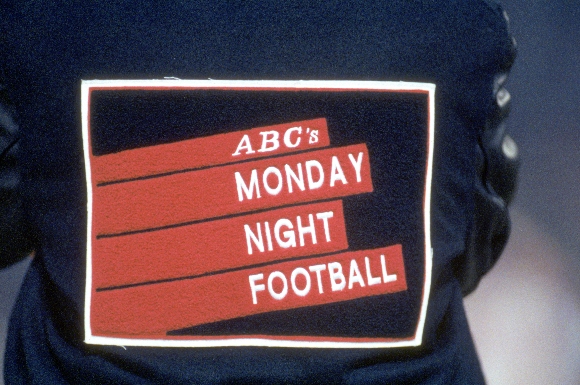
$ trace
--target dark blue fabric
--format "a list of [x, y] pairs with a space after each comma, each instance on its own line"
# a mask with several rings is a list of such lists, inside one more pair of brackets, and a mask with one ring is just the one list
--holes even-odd
[[[463, 251], [473, 215], [473, 181], [475, 177], [475, 144], [493, 104], [493, 77], [504, 68], [507, 55], [511, 55], [508, 35], [500, 7], [483, 0], [445, 1], [327, 1], [319, 4], [303, 1], [284, 2], [200, 1], [193, 2], [73, 1], [4, 1], [1, 7], [2, 79], [17, 110], [17, 120], [23, 134], [20, 144], [23, 179], [21, 190], [29, 221], [37, 231], [41, 246], [26, 278], [11, 321], [6, 360], [6, 383], [327, 383], [377, 383], [475, 384], [484, 382], [464, 316], [460, 287], [450, 267]], [[173, 349], [102, 347], [88, 346], [82, 343], [82, 319], [84, 300], [85, 187], [80, 130], [80, 79], [159, 78], [169, 76], [190, 79], [328, 79], [428, 81], [436, 84], [436, 140], [432, 219], [434, 257], [433, 284], [422, 348], [379, 350], [316, 350], [265, 348]]]

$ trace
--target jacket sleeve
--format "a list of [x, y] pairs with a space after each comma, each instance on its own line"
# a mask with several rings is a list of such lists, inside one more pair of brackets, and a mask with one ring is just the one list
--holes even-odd
[[21, 195], [19, 190], [21, 177], [18, 161], [19, 151], [19, 129], [12, 116], [4, 90], [0, 84], [0, 268], [6, 267], [20, 260], [33, 250], [33, 243], [28, 235]]
[[516, 43], [509, 30], [509, 21], [507, 14], [503, 12], [506, 30], [503, 52], [494, 63], [494, 77], [484, 126], [479, 132], [476, 148], [477, 160], [477, 171], [474, 183], [474, 213], [470, 230], [466, 240], [465, 252], [455, 265], [456, 274], [461, 284], [464, 296], [471, 293], [477, 286], [482, 277], [492, 268], [499, 258], [507, 242], [511, 230], [508, 206], [511, 202], [516, 189], [518, 171], [520, 162], [517, 145], [510, 136], [505, 122], [509, 114], [511, 102], [511, 97], [505, 86], [511, 68], [516, 56]]

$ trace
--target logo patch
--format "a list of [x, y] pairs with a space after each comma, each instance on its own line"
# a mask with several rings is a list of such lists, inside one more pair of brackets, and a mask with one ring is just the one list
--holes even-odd
[[86, 342], [96, 344], [158, 346], [191, 346], [391, 347], [420, 345], [430, 286], [431, 252], [429, 229], [429, 206], [433, 137], [434, 85], [414, 83], [330, 81], [113, 81], [83, 81], [82, 86], [83, 130], [88, 194], [87, 277], [85, 315]]

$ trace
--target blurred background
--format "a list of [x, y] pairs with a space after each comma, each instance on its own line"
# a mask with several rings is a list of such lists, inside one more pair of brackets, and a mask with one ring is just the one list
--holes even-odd
[[503, 256], [490, 274], [485, 277], [478, 288], [465, 302], [472, 331], [489, 384], [580, 384], [580, 2], [576, 0], [502, 0], [510, 18], [511, 27], [518, 44], [518, 56], [507, 87], [512, 96], [512, 112], [508, 123], [513, 137], [519, 145], [522, 164], [518, 189], [512, 211], [512, 235]]
[[[467, 313], [486, 377], [490, 385], [501, 384], [580, 384], [580, 0], [503, 0], [503, 4], [510, 17], [512, 30], [518, 43], [518, 56], [507, 87], [512, 96], [512, 111], [509, 123], [513, 137], [519, 145], [522, 162], [519, 185], [512, 211], [512, 237], [500, 261], [482, 281], [478, 289], [466, 299]], [[0, 356], [3, 356], [8, 317], [28, 262], [24, 261], [0, 272]]]

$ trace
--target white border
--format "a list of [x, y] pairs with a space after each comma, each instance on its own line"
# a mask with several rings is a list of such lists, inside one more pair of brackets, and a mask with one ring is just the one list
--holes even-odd
[[[321, 81], [313, 80], [303, 81], [253, 80], [184, 80], [171, 78], [154, 80], [83, 80], [81, 84], [81, 103], [83, 143], [87, 189], [87, 238], [85, 304], [84, 320], [85, 328], [85, 343], [100, 345], [169, 347], [209, 347], [248, 346], [310, 348], [388, 348], [421, 346], [430, 293], [432, 272], [432, 257], [430, 216], [435, 118], [435, 84], [410, 82], [368, 81]], [[92, 335], [90, 323], [90, 309], [92, 286], [92, 226], [92, 180], [89, 148], [89, 112], [90, 92], [92, 88], [107, 89], [137, 89], [142, 88], [151, 89], [160, 88], [183, 89], [235, 89], [262, 90], [267, 89], [326, 90], [353, 90], [370, 91], [375, 90], [416, 92], [428, 92], [428, 146], [424, 209], [425, 239], [425, 275], [421, 308], [414, 338], [396, 341], [380, 342], [312, 341], [306, 339], [285, 340], [265, 338], [233, 338], [197, 340], [184, 339], [178, 340], [113, 338]]]

